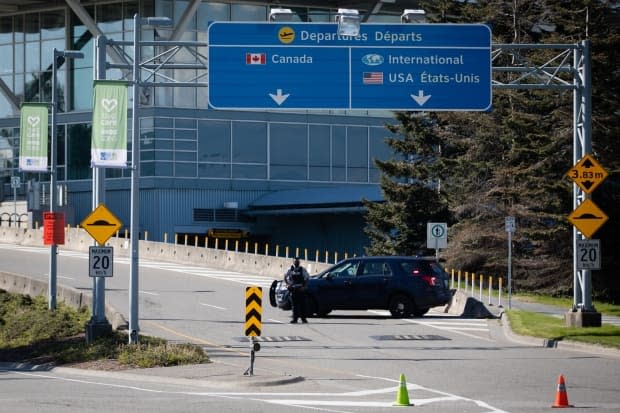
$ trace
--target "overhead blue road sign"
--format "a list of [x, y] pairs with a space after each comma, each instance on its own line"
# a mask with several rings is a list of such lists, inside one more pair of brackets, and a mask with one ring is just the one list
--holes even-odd
[[373, 109], [441, 111], [490, 111], [492, 100], [491, 73], [491, 32], [487, 26], [478, 24], [362, 24], [360, 34], [355, 37], [337, 35], [337, 24], [309, 23], [290, 24], [216, 22], [209, 25], [209, 106], [216, 109]]

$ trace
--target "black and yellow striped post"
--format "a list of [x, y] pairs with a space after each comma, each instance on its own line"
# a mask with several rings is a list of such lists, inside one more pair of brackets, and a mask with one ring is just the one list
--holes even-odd
[[243, 375], [253, 376], [253, 367], [255, 356], [255, 352], [260, 350], [259, 342], [255, 342], [255, 337], [260, 336], [262, 327], [262, 287], [250, 286], [246, 288], [245, 296], [246, 300], [246, 312], [244, 329], [245, 335], [250, 337], [250, 366]]
[[245, 333], [245, 336], [260, 336], [261, 332], [262, 324], [261, 320], [262, 316], [262, 287], [250, 286], [246, 288], [245, 296], [246, 300], [245, 323], [244, 329]]

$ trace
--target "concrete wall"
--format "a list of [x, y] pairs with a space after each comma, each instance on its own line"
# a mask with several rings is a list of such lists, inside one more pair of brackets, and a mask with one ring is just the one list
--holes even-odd
[[[203, 265], [214, 268], [272, 277], [280, 278], [292, 263], [292, 258], [277, 257], [251, 253], [228, 251], [217, 249], [141, 240], [139, 244], [139, 258], [187, 264]], [[43, 246], [43, 229], [24, 229], [5, 227], [0, 227], [0, 242], [22, 245]], [[86, 231], [80, 228], [70, 228], [65, 230], [65, 245], [59, 245], [59, 249], [87, 252], [94, 241]], [[112, 237], [106, 245], [114, 247], [114, 256], [129, 257], [130, 247], [130, 239]], [[332, 265], [320, 262], [302, 260], [302, 264], [306, 267], [310, 274], [317, 274]]]
[[[139, 241], [139, 258], [162, 261], [199, 265], [280, 279], [292, 263], [292, 259], [248, 253], [148, 241]], [[28, 274], [16, 274], [0, 272], [0, 288], [13, 292], [34, 296], [48, 294], [48, 283], [30, 278]], [[0, 227], [0, 243], [43, 247], [43, 229], [25, 229], [10, 227]], [[78, 228], [65, 229], [65, 244], [58, 248], [62, 249], [87, 252], [94, 241], [85, 230]], [[59, 284], [57, 288], [58, 300], [75, 307], [92, 306], [92, 295]], [[112, 237], [106, 245], [114, 247], [114, 256], [129, 257], [130, 243], [128, 239]], [[106, 316], [114, 328], [126, 328], [127, 323], [124, 317], [114, 309], [106, 305]], [[317, 274], [332, 264], [301, 260], [311, 274]]]

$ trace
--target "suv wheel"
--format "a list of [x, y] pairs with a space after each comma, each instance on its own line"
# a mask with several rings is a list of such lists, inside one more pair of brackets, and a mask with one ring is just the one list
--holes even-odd
[[390, 301], [389, 310], [393, 317], [407, 317], [411, 315], [414, 311], [414, 304], [412, 300], [406, 296], [402, 294], [398, 294], [393, 297]]

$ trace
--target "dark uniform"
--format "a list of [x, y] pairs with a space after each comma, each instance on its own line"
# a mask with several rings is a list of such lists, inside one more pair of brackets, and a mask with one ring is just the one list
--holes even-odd
[[309, 276], [307, 271], [299, 263], [299, 259], [295, 257], [294, 265], [290, 268], [285, 277], [286, 284], [291, 296], [292, 308], [293, 313], [291, 323], [297, 323], [298, 318], [301, 318], [302, 323], [307, 323], [306, 316], [306, 294], [305, 290]]

